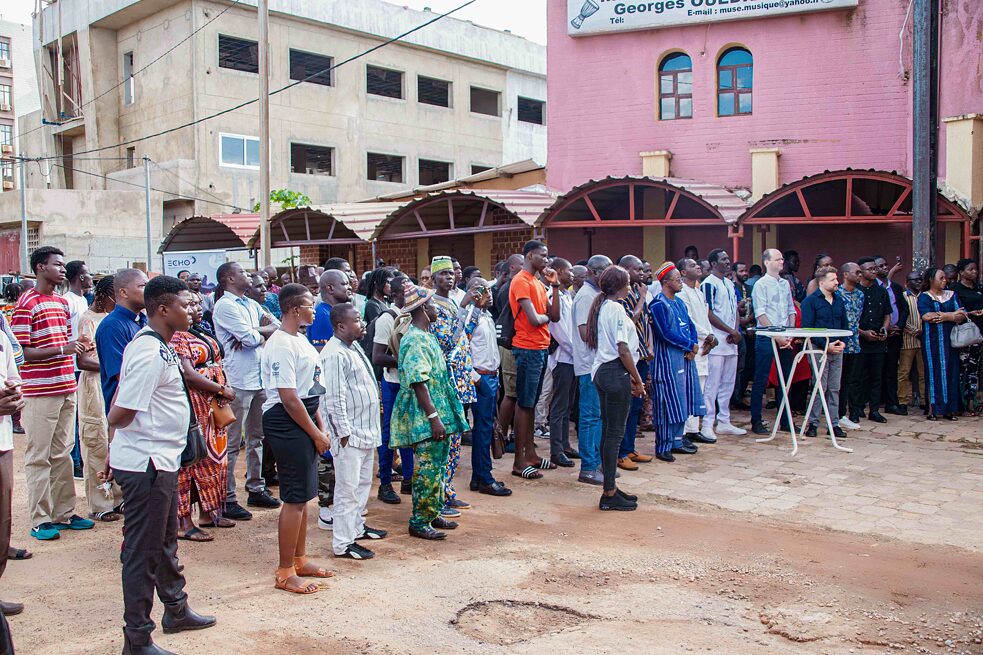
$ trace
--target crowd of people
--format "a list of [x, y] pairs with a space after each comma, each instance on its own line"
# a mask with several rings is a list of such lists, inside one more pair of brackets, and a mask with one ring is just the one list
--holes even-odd
[[[904, 288], [892, 279], [902, 268], [877, 255], [835, 266], [830, 256], [817, 256], [810, 279], [800, 280], [798, 253], [765, 250], [760, 265], [732, 261], [725, 249], [713, 249], [703, 260], [694, 246], [680, 260], [654, 265], [630, 253], [613, 260], [601, 254], [573, 264], [535, 240], [495, 266], [491, 279], [450, 257], [437, 256], [416, 280], [384, 262], [358, 277], [348, 261], [337, 258], [281, 274], [272, 267], [252, 273], [233, 261], [218, 268], [214, 292], [204, 292], [200, 275], [183, 270], [177, 278], [128, 269], [94, 280], [83, 261], [67, 261], [59, 249], [43, 246], [30, 255], [34, 279], [7, 286], [0, 333], [0, 575], [9, 560], [32, 556], [10, 544], [13, 433], [25, 431], [24, 464], [31, 537], [45, 541], [123, 519], [124, 654], [167, 654], [152, 641], [154, 591], [165, 605], [164, 632], [209, 628], [216, 620], [189, 609], [177, 541], [207, 542], [263, 509], [279, 510], [275, 588], [299, 594], [315, 594], [334, 572], [307, 557], [308, 502], [318, 497], [317, 527], [332, 532], [332, 555], [364, 561], [376, 555], [368, 546], [388, 534], [364, 520], [375, 476], [379, 501], [397, 506], [409, 495], [408, 534], [426, 540], [444, 540], [471, 506], [456, 475], [464, 447], [471, 446], [469, 492], [507, 498], [513, 490], [494, 474], [494, 461], [510, 453], [512, 477], [540, 481], [546, 471], [580, 466], [578, 481], [601, 487], [600, 510], [632, 511], [639, 499], [618, 487], [619, 474], [697, 453], [701, 446], [748, 433], [732, 421], [732, 410], [750, 410], [750, 432], [768, 435], [766, 391], [775, 385], [775, 406], [783, 402], [776, 366], [791, 383], [788, 401], [794, 414], [804, 415], [815, 372], [806, 359], [790, 371], [798, 341], [780, 336], [777, 363], [766, 330], [796, 327], [849, 330], [850, 337], [826, 340], [827, 361], [821, 379], [834, 436], [843, 438], [863, 420], [880, 423], [920, 405], [930, 421], [976, 414], [983, 339], [983, 291], [974, 260], [908, 275]], [[813, 402], [803, 434], [818, 436], [821, 404]], [[83, 479], [88, 517], [78, 514], [73, 474]], [[642, 430], [656, 435], [648, 454], [637, 442]], [[19, 603], [1, 603], [4, 616], [22, 611]], [[245, 508], [236, 490], [239, 477], [244, 480]], [[548, 455], [540, 454], [536, 440], [548, 440]]]

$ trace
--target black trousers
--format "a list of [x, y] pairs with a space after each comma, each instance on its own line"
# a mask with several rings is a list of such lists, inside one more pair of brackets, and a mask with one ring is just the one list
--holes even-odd
[[[853, 391], [853, 369], [857, 354], [850, 354], [844, 353], [841, 375], [839, 406], [839, 413], [843, 416], [849, 417], [854, 415], [852, 404], [853, 399], [852, 395]], [[859, 414], [859, 408], [856, 413]]]
[[122, 489], [125, 539], [122, 554], [122, 581], [124, 608], [124, 632], [132, 645], [145, 646], [150, 644], [155, 624], [150, 616], [155, 588], [159, 598], [172, 613], [183, 614], [187, 601], [184, 576], [178, 570], [177, 544], [178, 472], [157, 471], [151, 461], [146, 472], [135, 472], [113, 469], [114, 476]]
[[890, 337], [886, 341], [888, 349], [884, 362], [882, 374], [882, 392], [881, 396], [885, 406], [895, 406], [899, 405], [898, 389], [898, 377], [900, 354], [903, 344], [903, 335], [900, 334]]
[[851, 417], [860, 416], [868, 405], [871, 412], [879, 411], [881, 399], [882, 382], [884, 365], [887, 354], [882, 352], [862, 352], [854, 356], [853, 368], [851, 375]]
[[552, 371], [553, 387], [549, 418], [551, 457], [555, 459], [571, 448], [569, 439], [570, 413], [574, 396], [575, 380], [572, 364], [562, 363], [557, 363]]
[[610, 491], [616, 488], [617, 461], [620, 447], [625, 431], [627, 419], [632, 400], [630, 376], [620, 360], [613, 360], [600, 366], [594, 377], [594, 384], [597, 389], [600, 403], [601, 431], [602, 437], [600, 447], [605, 490]]

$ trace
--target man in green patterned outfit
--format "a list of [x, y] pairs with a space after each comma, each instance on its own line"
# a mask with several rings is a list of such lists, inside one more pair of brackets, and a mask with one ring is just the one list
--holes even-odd
[[434, 336], [430, 334], [430, 326], [438, 315], [432, 299], [433, 291], [418, 286], [404, 291], [403, 313], [411, 316], [410, 325], [399, 341], [398, 356], [400, 390], [396, 398], [392, 414], [390, 448], [413, 447], [415, 464], [412, 485], [413, 512], [409, 521], [409, 534], [423, 539], [438, 540], [446, 538], [445, 530], [457, 528], [457, 523], [440, 516], [444, 503], [444, 485], [449, 453], [447, 435], [466, 431], [468, 426], [463, 407], [451, 382], [444, 356]]

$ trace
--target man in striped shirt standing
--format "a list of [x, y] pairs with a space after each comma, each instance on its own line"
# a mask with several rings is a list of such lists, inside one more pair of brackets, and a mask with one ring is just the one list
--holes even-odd
[[380, 392], [371, 364], [358, 342], [364, 336], [365, 328], [358, 310], [350, 302], [332, 305], [330, 312], [333, 335], [321, 352], [321, 366], [325, 392], [321, 407], [334, 461], [335, 479], [333, 521], [333, 551], [336, 556], [360, 560], [374, 558], [374, 552], [357, 544], [359, 540], [384, 538], [387, 532], [366, 526], [362, 515], [366, 508], [372, 482], [374, 453], [381, 444], [380, 411]]
[[40, 540], [58, 539], [63, 529], [82, 530], [93, 528], [94, 522], [74, 514], [75, 498], [71, 452], [74, 445], [77, 382], [74, 373], [74, 356], [94, 348], [91, 339], [75, 339], [71, 329], [69, 303], [54, 290], [66, 280], [64, 253], [57, 248], [45, 246], [33, 251], [30, 260], [31, 269], [37, 276], [36, 287], [20, 296], [12, 316], [11, 327], [24, 352], [25, 362], [21, 369], [23, 395], [25, 399], [22, 422], [28, 436], [24, 460], [32, 536]]

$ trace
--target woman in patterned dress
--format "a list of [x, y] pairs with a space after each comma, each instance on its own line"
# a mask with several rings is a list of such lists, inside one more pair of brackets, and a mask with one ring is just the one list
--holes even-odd
[[948, 289], [944, 271], [931, 266], [924, 273], [922, 289], [917, 306], [923, 322], [923, 350], [925, 378], [925, 401], [928, 406], [928, 420], [937, 420], [940, 415], [948, 420], [956, 420], [955, 416], [961, 409], [961, 400], [959, 390], [960, 363], [950, 340], [953, 327], [967, 319], [967, 315], [954, 292]]
[[212, 541], [213, 537], [195, 525], [191, 516], [192, 488], [196, 491], [200, 515], [201, 526], [224, 528], [235, 527], [235, 522], [222, 516], [221, 510], [225, 503], [227, 471], [227, 428], [218, 429], [212, 421], [210, 403], [217, 396], [229, 402], [235, 398], [234, 390], [227, 386], [222, 364], [224, 353], [220, 344], [202, 324], [203, 314], [202, 297], [192, 291], [189, 309], [193, 324], [189, 331], [175, 333], [170, 343], [180, 358], [194, 414], [201, 428], [206, 446], [207, 456], [195, 465], [180, 468], [178, 479], [179, 503], [178, 510], [179, 538], [194, 541]]

